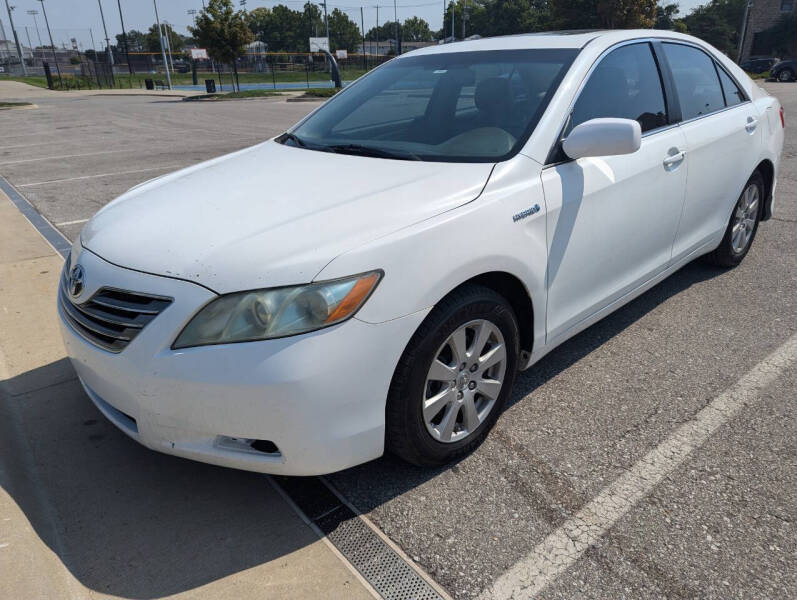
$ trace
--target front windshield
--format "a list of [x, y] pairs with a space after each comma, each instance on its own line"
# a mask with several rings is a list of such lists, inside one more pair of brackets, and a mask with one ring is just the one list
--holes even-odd
[[518, 152], [533, 130], [578, 51], [573, 49], [527, 49], [432, 54], [400, 57], [375, 70], [335, 97], [288, 134], [277, 138], [280, 142], [309, 149], [411, 160], [470, 162], [492, 162], [506, 159]]

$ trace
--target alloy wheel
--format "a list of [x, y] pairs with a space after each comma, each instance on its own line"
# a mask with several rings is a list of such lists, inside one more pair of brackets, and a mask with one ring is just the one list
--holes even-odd
[[422, 407], [423, 417], [427, 430], [435, 440], [445, 443], [453, 443], [464, 439], [473, 433], [491, 412], [499, 396], [505, 380], [507, 357], [506, 344], [502, 333], [496, 325], [485, 319], [478, 319], [467, 322], [456, 329], [439, 348], [432, 361], [427, 374]]
[[759, 187], [754, 183], [750, 183], [743, 193], [736, 207], [731, 233], [731, 245], [734, 253], [741, 254], [747, 247], [752, 237], [756, 224], [759, 208]]
[[792, 80], [792, 72], [788, 69], [783, 69], [778, 75], [778, 77], [779, 81], [783, 82], [787, 82]]

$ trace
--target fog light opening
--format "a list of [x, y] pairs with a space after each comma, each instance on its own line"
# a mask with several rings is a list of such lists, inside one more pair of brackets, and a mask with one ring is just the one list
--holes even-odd
[[271, 441], [267, 440], [253, 440], [250, 445], [253, 449], [267, 454], [278, 455], [280, 454], [278, 447]]

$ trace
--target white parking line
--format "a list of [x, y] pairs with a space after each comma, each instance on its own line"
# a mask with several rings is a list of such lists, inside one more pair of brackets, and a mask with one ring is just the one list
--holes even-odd
[[29, 147], [45, 145], [51, 145], [53, 144], [52, 140], [47, 142], [44, 142], [28, 144], [23, 144], [4, 146], [0, 146], [0, 151], [9, 149]]
[[89, 219], [80, 219], [76, 220], [68, 221], [66, 222], [56, 223], [55, 226], [58, 227], [73, 225], [80, 224], [87, 222]]
[[795, 334], [758, 364], [731, 387], [698, 412], [694, 419], [683, 425], [608, 486], [574, 516], [552, 533], [528, 555], [512, 567], [480, 595], [485, 599], [523, 599], [535, 597], [573, 564], [621, 518], [649, 493], [659, 482], [680, 465], [722, 425], [729, 421], [743, 408], [755, 404], [760, 393], [784, 371], [797, 361], [797, 334]]
[[121, 149], [119, 150], [109, 150], [96, 152], [66, 155], [61, 155], [40, 157], [9, 161], [0, 162], [0, 165], [8, 165], [49, 160], [57, 160], [77, 157], [81, 157], [101, 155], [124, 152], [129, 152], [132, 150], [126, 149]]
[[66, 182], [78, 180], [82, 180], [94, 178], [107, 177], [161, 170], [169, 170], [181, 168], [186, 165], [168, 165], [166, 166], [154, 167], [150, 168], [127, 171], [107, 173], [52, 180], [43, 181], [23, 184], [16, 184], [16, 188], [21, 188], [49, 184]]

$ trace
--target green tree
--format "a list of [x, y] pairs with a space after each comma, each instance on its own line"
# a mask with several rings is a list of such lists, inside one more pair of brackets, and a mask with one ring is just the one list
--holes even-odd
[[550, 0], [551, 24], [553, 29], [565, 30], [572, 29], [593, 29], [601, 27], [600, 20], [597, 11], [598, 0]]
[[695, 8], [692, 12], [682, 19], [688, 33], [704, 40], [728, 55], [735, 58], [738, 45], [739, 29], [743, 16], [746, 0], [711, 0], [706, 4]]
[[330, 51], [334, 51], [342, 48], [353, 53], [361, 41], [361, 35], [359, 26], [340, 10], [336, 8], [328, 15], [330, 46]]
[[453, 11], [456, 38], [468, 37], [475, 34], [485, 37], [492, 36], [534, 32], [550, 28], [550, 19], [549, 2], [545, 0], [461, 0], [455, 1], [451, 0], [444, 16], [444, 28], [441, 33], [445, 37], [451, 37], [451, 15]]
[[[145, 51], [146, 45], [146, 34], [140, 31], [134, 30], [127, 31], [127, 39], [130, 52], [140, 52]], [[124, 49], [124, 42], [122, 34], [116, 34], [117, 48]]]
[[657, 12], [657, 0], [598, 0], [597, 11], [602, 27], [614, 29], [651, 28], [655, 23]]
[[325, 28], [322, 11], [318, 5], [311, 2], [306, 2], [303, 9], [302, 18], [302, 22], [304, 29], [304, 36], [299, 47], [304, 50], [309, 51], [309, 37], [323, 37], [325, 34]]
[[302, 11], [293, 10], [284, 5], [277, 5], [272, 8], [256, 8], [248, 13], [248, 26], [257, 39], [267, 44], [268, 51], [287, 52], [309, 52], [309, 38], [323, 36], [325, 30], [322, 15], [318, 6], [308, 2], [304, 6]]
[[245, 13], [241, 11], [235, 11], [231, 0], [209, 0], [207, 7], [201, 11], [194, 27], [188, 27], [199, 45], [207, 50], [210, 57], [221, 63], [232, 64], [237, 83], [237, 60], [245, 54], [248, 44], [252, 42], [254, 37], [245, 20]]
[[366, 39], [370, 41], [376, 41], [374, 40], [384, 41], [388, 39], [395, 39], [396, 21], [386, 21], [378, 27], [371, 28], [366, 34]]
[[433, 36], [428, 24], [425, 20], [418, 17], [412, 17], [405, 20], [401, 26], [402, 38], [403, 41], [408, 41], [425, 42], [433, 40]]
[[678, 19], [679, 10], [679, 5], [674, 3], [664, 5], [660, 4], [657, 7], [656, 19], [654, 25], [654, 29], [667, 30], [671, 30], [683, 33], [686, 33], [686, 27], [682, 20]]
[[603, 28], [613, 29], [650, 28], [654, 25], [657, 13], [657, 0], [549, 0], [553, 27], [557, 29], [580, 29]]
[[[181, 52], [185, 45], [186, 38], [174, 31], [170, 25], [163, 23], [161, 25], [164, 30], [169, 42], [171, 49], [173, 55]], [[146, 51], [160, 53], [161, 49], [157, 24], [152, 24], [144, 38], [144, 46]], [[131, 52], [133, 47], [131, 43]]]

